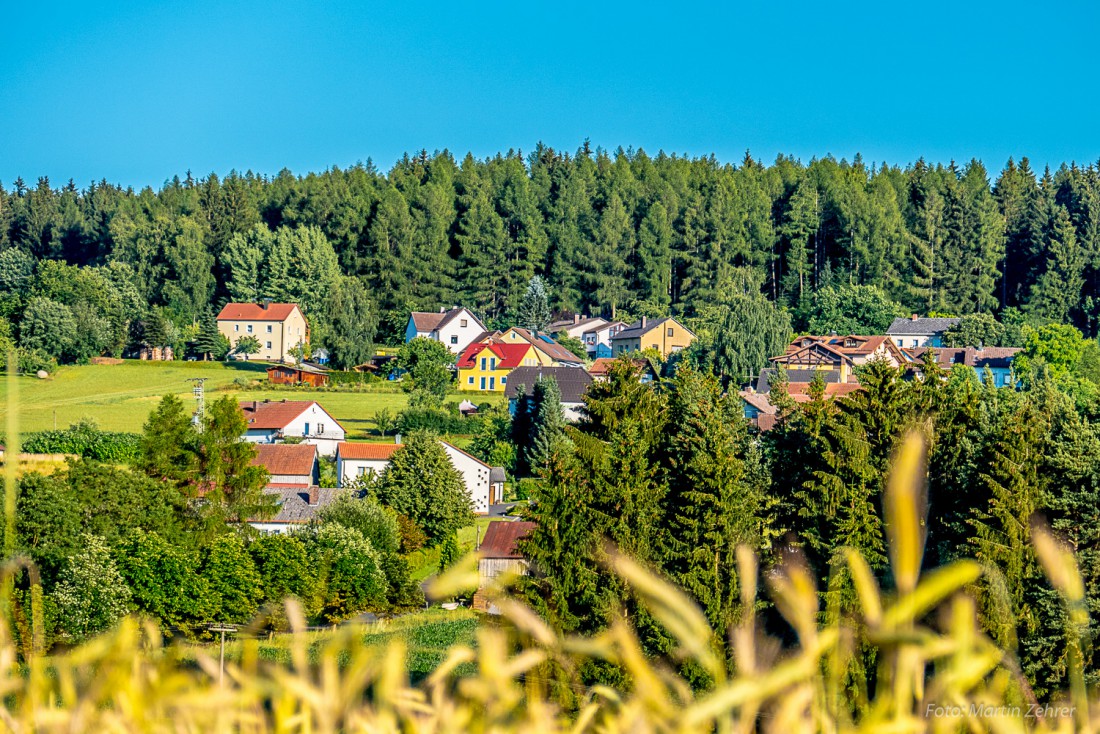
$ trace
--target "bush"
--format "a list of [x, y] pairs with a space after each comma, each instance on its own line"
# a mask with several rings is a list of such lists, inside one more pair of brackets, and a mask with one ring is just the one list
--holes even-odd
[[397, 430], [404, 434], [419, 430], [425, 430], [441, 434], [469, 434], [476, 433], [480, 427], [481, 420], [475, 416], [467, 418], [442, 408], [410, 408], [400, 413], [397, 419]]
[[17, 367], [19, 373], [33, 375], [39, 371], [44, 371], [51, 374], [56, 371], [58, 365], [57, 360], [44, 352], [36, 349], [26, 349], [20, 348], [17, 353], [17, 358], [18, 362]]
[[525, 478], [513, 484], [513, 500], [529, 500], [533, 494], [537, 492], [539, 484], [539, 480], [532, 478]]
[[54, 454], [65, 453], [111, 463], [133, 463], [140, 456], [141, 440], [140, 434], [102, 431], [91, 421], [85, 420], [66, 429], [42, 431], [27, 434], [23, 441], [23, 450], [29, 453]]

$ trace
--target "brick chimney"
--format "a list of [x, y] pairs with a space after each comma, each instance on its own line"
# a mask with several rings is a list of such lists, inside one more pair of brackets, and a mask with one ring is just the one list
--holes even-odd
[[574, 325], [579, 324], [581, 317], [579, 314], [574, 314], [573, 321]]
[[916, 314], [912, 314], [911, 316], [911, 320], [915, 322], [916, 321], [918, 320], [918, 315]]
[[308, 502], [309, 506], [316, 507], [319, 503], [319, 487], [314, 487], [310, 486], [308, 490]]

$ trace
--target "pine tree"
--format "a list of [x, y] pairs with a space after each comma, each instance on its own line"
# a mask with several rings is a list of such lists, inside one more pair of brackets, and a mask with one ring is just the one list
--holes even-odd
[[529, 282], [525, 293], [516, 314], [516, 324], [532, 332], [545, 332], [548, 328], [552, 319], [550, 303], [551, 301], [552, 291], [548, 283], [541, 276], [535, 275]]
[[1044, 255], [1044, 270], [1031, 289], [1027, 305], [1027, 312], [1065, 324], [1071, 309], [1079, 300], [1084, 281], [1086, 262], [1085, 254], [1078, 241], [1075, 229], [1066, 209], [1057, 205], [1051, 214], [1048, 237]]
[[819, 192], [807, 175], [799, 181], [788, 203], [784, 222], [779, 231], [787, 239], [786, 274], [783, 289], [787, 296], [787, 302], [795, 308], [800, 308], [805, 300], [812, 285], [813, 267], [813, 259], [810, 254], [811, 240], [816, 234], [819, 227]]
[[199, 332], [194, 343], [195, 350], [203, 356], [204, 362], [213, 357], [223, 356], [223, 344], [224, 338], [219, 331], [216, 321], [213, 316], [212, 312], [208, 309], [201, 319]]
[[534, 385], [532, 397], [534, 420], [531, 435], [525, 455], [532, 472], [540, 474], [546, 470], [553, 455], [569, 445], [565, 429], [566, 425], [562, 410], [560, 390], [554, 377], [540, 377]]

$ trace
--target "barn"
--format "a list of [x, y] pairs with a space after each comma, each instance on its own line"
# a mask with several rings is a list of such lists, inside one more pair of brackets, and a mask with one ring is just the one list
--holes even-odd
[[326, 386], [328, 382], [328, 375], [322, 370], [306, 365], [293, 366], [289, 365], [273, 365], [267, 369], [268, 380], [273, 384], [297, 385], [304, 384], [320, 387]]
[[534, 530], [536, 523], [523, 521], [497, 521], [489, 523], [477, 552], [479, 560], [479, 588], [473, 599], [473, 609], [491, 614], [498, 614], [499, 610], [489, 599], [484, 590], [503, 574], [513, 574], [526, 575], [528, 571], [528, 563], [518, 548], [518, 543]]

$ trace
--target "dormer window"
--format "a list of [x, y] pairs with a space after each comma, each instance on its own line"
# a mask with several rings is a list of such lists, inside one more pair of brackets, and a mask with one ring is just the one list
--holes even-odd
[[844, 344], [846, 348], [852, 348], [856, 346], [856, 344], [855, 340], [850, 339], [846, 339]]

